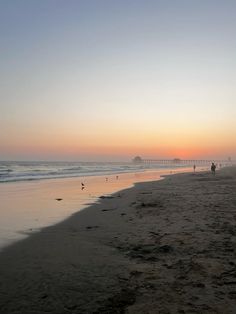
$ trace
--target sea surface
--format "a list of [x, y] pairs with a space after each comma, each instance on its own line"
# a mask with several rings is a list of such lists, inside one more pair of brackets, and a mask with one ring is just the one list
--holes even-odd
[[151, 165], [126, 163], [107, 163], [51, 162], [0, 162], [0, 250], [4, 247], [31, 235], [33, 233], [38, 232], [43, 228], [57, 223], [67, 218], [77, 212], [98, 201], [101, 195], [108, 195], [126, 188], [132, 187], [137, 182], [160, 180], [163, 175], [181, 172], [192, 171], [192, 167], [180, 166]]
[[145, 164], [137, 164], [130, 162], [123, 163], [111, 162], [42, 162], [14, 162], [0, 161], [0, 183], [7, 182], [25, 181], [45, 179], [65, 178], [74, 177], [93, 176], [114, 174], [134, 172], [139, 172], [152, 169], [159, 169], [180, 168], [180, 165], [175, 164], [171, 165]]

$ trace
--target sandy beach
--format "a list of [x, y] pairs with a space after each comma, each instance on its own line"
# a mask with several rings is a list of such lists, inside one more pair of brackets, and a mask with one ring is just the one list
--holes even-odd
[[[0, 252], [5, 247], [19, 240], [27, 237], [31, 234], [41, 230], [43, 228], [54, 225], [66, 219], [73, 214], [78, 212], [83, 209], [96, 202], [100, 196], [114, 194], [112, 193], [132, 187], [134, 183], [150, 181], [161, 179], [161, 176], [172, 173], [190, 172], [193, 168], [187, 167], [155, 169], [136, 172], [132, 172], [106, 175], [77, 177], [60, 178], [36, 180], [27, 180], [25, 181], [0, 183], [1, 216], [0, 223]], [[200, 172], [205, 168], [199, 168]]]
[[73, 215], [68, 219], [54, 226], [45, 228], [41, 231], [3, 250], [0, 254], [0, 312], [5, 314], [74, 313], [158, 313], [162, 314], [173, 313], [235, 313], [236, 303], [236, 231], [235, 226], [236, 210], [236, 167], [229, 167], [218, 171], [214, 177], [210, 172], [188, 173], [167, 176], [164, 180], [153, 182], [137, 183], [135, 187], [118, 192], [108, 197], [101, 197], [99, 203]]

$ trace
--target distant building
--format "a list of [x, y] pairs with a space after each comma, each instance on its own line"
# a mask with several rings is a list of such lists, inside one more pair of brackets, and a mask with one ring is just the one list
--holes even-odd
[[175, 163], [180, 163], [181, 161], [182, 160], [178, 158], [174, 158], [173, 161]]
[[134, 157], [132, 161], [135, 163], [142, 163], [143, 161], [141, 157], [139, 156], [135, 156], [137, 157]]

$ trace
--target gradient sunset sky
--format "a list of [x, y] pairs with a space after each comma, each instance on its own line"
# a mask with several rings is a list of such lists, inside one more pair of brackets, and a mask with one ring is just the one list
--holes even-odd
[[1, 126], [0, 139], [0, 160], [77, 160], [81, 161], [102, 160], [129, 160], [136, 155], [160, 158], [236, 158], [236, 1], [232, 0], [141, 0], [0, 0], [0, 122]]

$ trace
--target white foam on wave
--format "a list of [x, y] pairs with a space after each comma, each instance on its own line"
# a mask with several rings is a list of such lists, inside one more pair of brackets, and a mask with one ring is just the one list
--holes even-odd
[[[114, 174], [133, 172], [138, 172], [151, 169], [162, 169], [168, 167], [164, 165], [156, 165], [127, 163], [106, 163], [98, 162], [100, 163], [90, 162], [21, 162], [0, 162], [0, 183], [8, 182], [25, 181], [48, 179], [62, 178], [105, 175]], [[176, 169], [176, 165], [172, 167]], [[170, 165], [167, 166], [170, 168]]]

